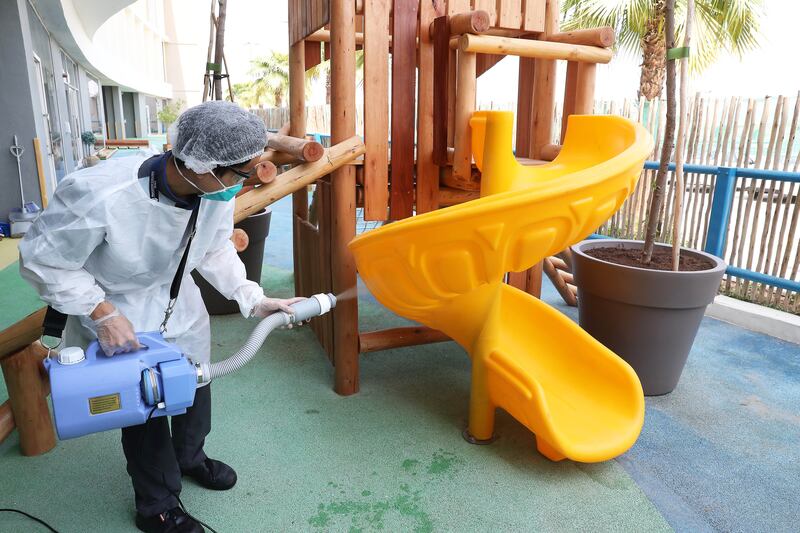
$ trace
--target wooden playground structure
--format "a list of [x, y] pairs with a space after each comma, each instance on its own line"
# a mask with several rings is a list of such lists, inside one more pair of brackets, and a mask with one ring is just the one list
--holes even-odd
[[[564, 119], [561, 132], [554, 132], [556, 60], [567, 61], [563, 115], [593, 113], [596, 64], [611, 61], [614, 36], [611, 27], [559, 32], [559, 0], [289, 0], [290, 135], [302, 137], [305, 133], [304, 72], [326, 59], [331, 59], [331, 150], [351, 141], [355, 135], [356, 85], [355, 50], [364, 50], [364, 154], [317, 181], [310, 209], [307, 190], [293, 195], [294, 267], [296, 294], [305, 295], [321, 292], [350, 295], [357, 282], [356, 267], [347, 247], [356, 230], [356, 208], [363, 208], [364, 220], [395, 221], [477, 198], [480, 193], [480, 172], [473, 166], [469, 120], [476, 107], [477, 79], [510, 54], [520, 58], [516, 128], [516, 157], [530, 165], [552, 160], [558, 155], [566, 126]], [[312, 327], [335, 368], [335, 391], [346, 396], [359, 389], [359, 357], [361, 353], [448, 340], [442, 333], [420, 326], [365, 332], [359, 331], [357, 298], [341, 299], [334, 312], [316, 320]], [[549, 276], [567, 303], [576, 304], [568, 254], [559, 254], [525, 272], [509, 273], [507, 282], [538, 297], [543, 272]]]
[[[559, 0], [289, 0], [290, 122], [266, 147], [275, 165], [294, 165], [268, 184], [248, 183], [247, 191], [236, 198], [236, 222], [293, 193], [294, 276], [297, 295], [329, 292], [341, 296], [335, 311], [313, 321], [312, 328], [334, 366], [336, 392], [345, 396], [359, 392], [359, 354], [381, 350], [449, 340], [443, 333], [424, 327], [408, 327], [366, 332], [359, 332], [356, 265], [346, 245], [355, 237], [357, 208], [363, 208], [365, 220], [386, 221], [397, 220], [475, 199], [480, 195], [480, 174], [472, 163], [471, 138], [468, 121], [475, 109], [477, 79], [505, 56], [520, 56], [516, 126], [516, 157], [531, 165], [555, 159], [565, 131], [554, 132], [556, 60], [567, 61], [563, 116], [592, 113], [596, 64], [609, 62], [614, 35], [610, 27], [559, 33]], [[0, 405], [0, 443], [16, 427], [19, 431], [23, 455], [40, 455], [56, 445], [46, 397], [49, 389], [41, 362], [48, 352], [40, 343], [45, 309], [41, 309], [0, 333], [0, 360], [10, 399]], [[331, 58], [331, 147], [327, 149], [305, 140], [305, 70]], [[567, 254], [559, 254], [524, 272], [509, 272], [508, 283], [538, 297], [543, 272], [549, 276], [568, 303], [576, 303]], [[355, 135], [356, 49], [364, 51], [364, 140]], [[311, 202], [307, 187], [316, 184]]]

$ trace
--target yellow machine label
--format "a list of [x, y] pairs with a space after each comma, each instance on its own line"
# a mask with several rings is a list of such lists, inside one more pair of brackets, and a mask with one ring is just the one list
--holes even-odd
[[95, 415], [116, 411], [121, 409], [120, 393], [112, 394], [89, 398], [89, 404], [90, 414]]

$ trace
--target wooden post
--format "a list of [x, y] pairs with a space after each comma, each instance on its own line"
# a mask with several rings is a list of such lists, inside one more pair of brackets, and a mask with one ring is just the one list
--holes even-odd
[[433, 92], [433, 160], [439, 166], [448, 166], [447, 155], [447, 150], [449, 146], [449, 136], [448, 127], [450, 123], [450, 83], [454, 83], [456, 79], [450, 80], [450, 63], [452, 51], [449, 47], [450, 34], [448, 17], [442, 16], [435, 19], [433, 25], [433, 67], [434, 71]]
[[[434, 4], [428, 1], [422, 1], [420, 5], [419, 18], [420, 30], [418, 54], [419, 60], [417, 103], [416, 192], [415, 198], [416, 212], [420, 214], [438, 209], [439, 170], [434, 160], [434, 96], [435, 86], [434, 79], [436, 75], [434, 68], [434, 46], [432, 34], [423, 30], [431, 27], [437, 14]], [[442, 126], [447, 124], [443, 121]]]
[[533, 96], [534, 78], [535, 60], [530, 58], [520, 58], [519, 63], [518, 92], [518, 103], [516, 123], [516, 129], [515, 152], [517, 157], [529, 157], [530, 146], [531, 130], [533, 119]]
[[[305, 99], [305, 44], [303, 40], [290, 45], [289, 54], [290, 82], [289, 89], [290, 111], [290, 127], [289, 134], [295, 137], [303, 137], [305, 133], [306, 122]], [[300, 232], [297, 226], [299, 220], [306, 220], [308, 216], [308, 193], [304, 187], [293, 194], [293, 245], [295, 294], [300, 295], [306, 294], [302, 279], [302, 268], [309, 268], [300, 261], [300, 247], [304, 245], [299, 238]]]
[[413, 215], [414, 143], [414, 120], [410, 118], [415, 115], [416, 49], [416, 40], [418, 20], [417, 16], [419, 4], [418, 0], [395, 0], [393, 14], [392, 69], [392, 91], [391, 156], [392, 168], [391, 172], [390, 213], [392, 221], [402, 219]]
[[472, 168], [471, 133], [469, 121], [475, 109], [477, 79], [476, 78], [476, 54], [469, 52], [459, 51], [458, 56], [458, 63], [455, 126], [453, 172], [455, 179], [469, 179]]
[[[578, 67], [579, 63], [570, 60], [567, 64], [564, 97], [562, 111], [561, 132], [560, 139], [563, 145], [569, 116], [575, 114], [576, 93], [578, 78]], [[540, 156], [542, 155], [540, 151]]]
[[[543, 146], [552, 142], [552, 130], [553, 124], [556, 65], [554, 60], [546, 59], [537, 59], [534, 76], [533, 132], [531, 136], [530, 157], [537, 159], [541, 157], [541, 150]], [[544, 37], [558, 32], [559, 8], [558, 0], [547, 0], [545, 12], [545, 26]]]
[[8, 392], [10, 405], [19, 434], [21, 453], [26, 456], [40, 455], [52, 449], [55, 445], [56, 439], [46, 399], [48, 388], [42, 368], [42, 362], [47, 353], [47, 349], [37, 342], [8, 357], [4, 358], [0, 362]]
[[10, 434], [16, 426], [13, 416], [10, 401], [6, 401], [2, 404], [0, 404], [0, 443], [2, 443]]
[[575, 114], [593, 114], [594, 104], [594, 96], [596, 73], [596, 64], [592, 63], [578, 63], [577, 65], [574, 110]]
[[[353, 0], [330, 0], [331, 43], [332, 47], [331, 70], [331, 130], [333, 143], [341, 142], [355, 135], [355, 39], [354, 30], [355, 6]], [[355, 234], [355, 169], [348, 164], [334, 172], [332, 176], [331, 255], [332, 284], [334, 293], [339, 294], [356, 287], [357, 279], [355, 262], [347, 246]], [[333, 311], [335, 389], [338, 394], [349, 395], [359, 391], [358, 315], [357, 298], [342, 299]]]
[[[520, 57], [519, 62], [518, 93], [518, 106], [517, 111], [515, 148], [517, 157], [530, 157], [530, 141], [532, 133], [533, 114], [534, 76], [536, 59]], [[520, 275], [509, 273], [509, 283], [539, 298], [541, 293], [541, 282], [542, 262], [539, 263]]]
[[390, 0], [373, 0], [365, 4], [364, 54], [364, 137], [367, 148], [364, 160], [364, 187], [365, 191], [364, 208], [364, 219], [369, 220], [386, 220], [389, 201], [389, 161], [388, 157], [389, 145], [389, 77], [388, 73], [389, 57], [389, 18]]

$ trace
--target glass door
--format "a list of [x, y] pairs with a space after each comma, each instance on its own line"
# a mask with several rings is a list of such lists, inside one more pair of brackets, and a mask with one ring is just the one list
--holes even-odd
[[41, 61], [38, 56], [34, 55], [34, 68], [37, 81], [37, 90], [43, 117], [43, 124], [45, 136], [44, 141], [42, 146], [49, 169], [48, 175], [50, 179], [51, 192], [55, 190], [56, 183], [55, 158], [52, 141], [53, 137], [51, 130], [51, 122], [49, 113], [47, 100], [45, 96], [46, 90], [45, 88], [44, 75]]
[[61, 52], [63, 71], [62, 76], [64, 81], [66, 102], [67, 106], [67, 121], [70, 131], [70, 144], [69, 149], [65, 150], [67, 157], [71, 158], [71, 169], [77, 168], [83, 157], [83, 144], [81, 140], [82, 127], [80, 102], [78, 85], [77, 64], [62, 51]]

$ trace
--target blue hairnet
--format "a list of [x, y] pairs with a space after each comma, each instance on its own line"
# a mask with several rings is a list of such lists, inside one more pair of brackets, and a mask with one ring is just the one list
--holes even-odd
[[267, 142], [267, 132], [263, 121], [257, 116], [243, 109], [234, 103], [223, 101], [208, 101], [185, 110], [169, 129], [172, 151], [177, 158], [183, 161], [188, 168], [199, 174], [206, 173], [220, 166], [228, 166], [243, 163], [262, 153]]

